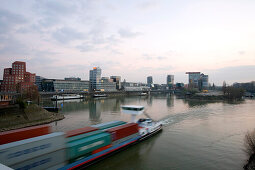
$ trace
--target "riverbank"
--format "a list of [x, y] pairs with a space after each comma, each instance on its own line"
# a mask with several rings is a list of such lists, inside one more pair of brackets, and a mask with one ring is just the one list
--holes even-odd
[[25, 127], [38, 125], [45, 124], [64, 119], [65, 118], [63, 114], [49, 112], [37, 105], [32, 104], [28, 106], [28, 107], [24, 109], [20, 109], [17, 105], [9, 106], [11, 107], [0, 108], [0, 132], [16, 129], [23, 128]]
[[187, 100], [193, 100], [200, 101], [217, 102], [226, 102], [224, 101], [231, 102], [237, 102], [244, 101], [244, 98], [241, 96], [233, 96], [236, 94], [231, 95], [227, 94], [224, 95], [222, 91], [208, 91], [210, 92], [206, 92], [192, 93], [185, 94], [184, 97]]
[[196, 93], [193, 95], [188, 95], [187, 98], [190, 99], [198, 100], [209, 101], [222, 101], [226, 99], [221, 91], [212, 91], [214, 92], [200, 93]]

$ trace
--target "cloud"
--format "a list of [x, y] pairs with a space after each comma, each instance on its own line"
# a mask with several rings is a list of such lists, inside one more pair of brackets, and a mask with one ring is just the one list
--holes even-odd
[[245, 55], [246, 52], [244, 51], [239, 51], [238, 54], [241, 55]]
[[91, 45], [89, 45], [85, 43], [81, 44], [83, 45], [79, 45], [75, 47], [80, 50], [82, 52], [89, 52], [95, 50], [96, 48]]
[[120, 63], [116, 61], [111, 61], [108, 60], [104, 61], [97, 61], [93, 62], [90, 64], [91, 68], [95, 66], [98, 66], [102, 69], [106, 70], [112, 68], [116, 66], [119, 66], [120, 64]]
[[8, 37], [4, 36], [0, 36], [0, 54], [11, 55], [25, 55], [29, 54], [29, 47], [27, 46], [22, 42], [16, 39], [11, 35], [7, 36]]
[[45, 19], [49, 19], [53, 17], [56, 18], [61, 18], [64, 16], [68, 16], [74, 14], [76, 10], [77, 12], [77, 8], [76, 4], [70, 1], [49, 0], [48, 0], [42, 0], [35, 3], [33, 9], [35, 9], [34, 12], [35, 12], [41, 16]]
[[28, 63], [26, 64], [29, 65], [29, 69], [33, 70], [37, 71], [36, 70], [40, 69], [44, 70], [42, 69], [46, 69], [46, 65], [47, 67], [51, 66], [54, 67], [56, 62], [58, 61], [57, 59], [49, 57], [42, 57], [35, 56], [35, 57], [30, 58], [32, 59], [23, 60]]
[[154, 8], [159, 6], [159, 0], [147, 0], [138, 4], [138, 8], [144, 10], [154, 9]]
[[134, 32], [130, 30], [123, 28], [121, 28], [121, 30], [120, 28], [118, 32], [121, 37], [127, 38], [131, 38], [136, 37], [142, 34], [138, 32]]
[[65, 44], [70, 42], [74, 40], [78, 40], [84, 38], [84, 37], [83, 33], [80, 32], [75, 30], [75, 29], [68, 27], [63, 27], [57, 30], [53, 33], [52, 32], [52, 37], [61, 43]]
[[163, 60], [168, 58], [163, 56], [159, 56], [155, 58], [159, 59], [157, 60]]
[[251, 75], [255, 75], [255, 65], [245, 65], [243, 66], [225, 67], [220, 69], [212, 70], [204, 70], [204, 73], [209, 75], [209, 82], [214, 83], [215, 83], [218, 85], [222, 85], [223, 81], [225, 81], [229, 84], [231, 85], [232, 84], [235, 82], [248, 82], [253, 81], [255, 80], [254, 76], [253, 79]]
[[82, 52], [96, 51], [103, 50], [109, 50], [114, 53], [115, 52], [117, 52], [117, 50], [114, 50], [113, 47], [116, 44], [122, 41], [115, 37], [117, 36], [111, 35], [107, 37], [95, 35], [92, 36], [86, 36], [87, 39], [81, 44], [76, 46], [76, 48], [80, 50]]
[[2, 34], [6, 34], [6, 33], [11, 31], [17, 27], [18, 26], [23, 24], [27, 21], [24, 16], [10, 12], [10, 11], [2, 9], [0, 9], [0, 35]]
[[148, 60], [152, 60], [153, 58], [153, 57], [147, 54], [144, 54], [142, 55], [144, 59]]
[[[30, 69], [34, 71], [37, 73], [37, 74], [46, 78], [63, 79], [66, 77], [72, 77], [70, 76], [79, 77], [83, 79], [81, 80], [88, 80], [89, 69], [91, 68], [91, 67], [87, 65], [77, 64], [70, 64], [61, 66], [53, 65], [48, 65], [48, 64], [43, 67], [33, 68]], [[29, 64], [28, 62], [28, 66], [30, 67]]]
[[168, 58], [163, 56], [158, 56], [146, 54], [144, 54], [142, 55], [144, 59], [149, 60], [164, 60]]

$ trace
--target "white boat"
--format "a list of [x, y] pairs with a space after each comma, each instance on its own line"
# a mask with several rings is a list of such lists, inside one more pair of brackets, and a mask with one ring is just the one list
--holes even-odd
[[107, 97], [107, 95], [105, 94], [94, 94], [93, 96], [94, 98], [99, 97]]
[[51, 100], [66, 100], [77, 99], [81, 99], [85, 97], [83, 95], [73, 94], [64, 94], [62, 95], [53, 95], [53, 97], [51, 97]]
[[144, 110], [144, 106], [128, 105], [123, 105], [125, 106], [121, 106], [122, 110], [122, 112], [126, 114], [130, 114], [131, 116], [131, 121], [134, 122], [138, 123], [139, 127], [139, 133], [141, 137], [139, 140], [143, 140], [157, 133], [162, 130], [162, 123], [160, 122], [156, 122], [151, 119], [147, 118], [139, 119], [137, 122], [135, 119], [136, 116], [142, 114], [143, 114]]

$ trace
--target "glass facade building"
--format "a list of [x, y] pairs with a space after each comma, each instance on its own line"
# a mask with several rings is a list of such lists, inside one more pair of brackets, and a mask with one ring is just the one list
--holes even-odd
[[113, 82], [113, 80], [108, 78], [109, 77], [102, 77], [101, 82], [101, 91], [117, 91], [116, 86], [116, 82]]
[[150, 88], [153, 83], [153, 79], [152, 76], [148, 76], [147, 79], [147, 84]]
[[174, 84], [174, 75], [167, 75], [167, 83], [166, 83], [169, 88], [172, 88]]
[[189, 75], [189, 88], [198, 88], [200, 90], [204, 89], [208, 89], [209, 87], [209, 81], [208, 83], [209, 76], [202, 73], [202, 74], [199, 72], [187, 72], [185, 73]]
[[78, 81], [70, 80], [72, 81], [66, 80], [48, 79], [43, 79], [42, 82], [42, 90], [48, 92], [56, 92], [60, 91], [69, 92], [75, 92], [88, 91], [89, 89], [89, 81]]
[[100, 67], [94, 67], [93, 70], [90, 70], [89, 78], [90, 84], [90, 90], [93, 91], [98, 91], [96, 90], [100, 91], [101, 89], [101, 72], [102, 72]]
[[116, 89], [120, 90], [121, 88], [121, 76], [110, 76], [110, 79], [114, 80], [112, 81], [116, 83]]

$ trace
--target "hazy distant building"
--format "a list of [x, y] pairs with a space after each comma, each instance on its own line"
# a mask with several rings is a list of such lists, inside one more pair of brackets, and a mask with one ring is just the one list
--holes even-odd
[[176, 83], [176, 89], [179, 89], [184, 88], [184, 83]]
[[251, 81], [253, 82], [239, 83], [237, 83], [237, 82], [233, 84], [233, 87], [242, 88], [246, 90], [244, 91], [251, 93], [255, 93], [255, 81]]
[[101, 80], [101, 91], [117, 91], [116, 86], [116, 82], [113, 82], [113, 79], [109, 79], [108, 77], [102, 77]]
[[147, 79], [147, 83], [148, 87], [151, 87], [153, 83], [153, 79], [152, 76], [148, 76]]
[[93, 70], [90, 70], [90, 77], [89, 75], [90, 87], [91, 91], [100, 91], [101, 89], [101, 72], [102, 72], [100, 67], [94, 67]]
[[129, 82], [123, 81], [125, 82], [122, 82], [123, 89], [126, 91], [148, 91], [149, 89], [150, 88], [146, 85], [148, 84], [142, 83]]
[[173, 88], [174, 82], [174, 75], [167, 75], [167, 83], [166, 81], [167, 86], [169, 89]]
[[121, 88], [121, 76], [110, 76], [110, 79], [114, 80], [112, 81], [116, 83], [116, 89], [120, 90]]
[[65, 80], [72, 81], [81, 81], [81, 78], [77, 77], [67, 77], [69, 78], [65, 78]]
[[1, 87], [1, 91], [6, 92], [17, 92], [15, 91], [21, 92], [35, 85], [35, 74], [33, 74], [29, 72], [26, 71], [26, 63], [24, 62], [18, 61], [14, 61], [16, 62], [12, 63], [12, 68], [6, 68], [4, 69], [3, 80]]

